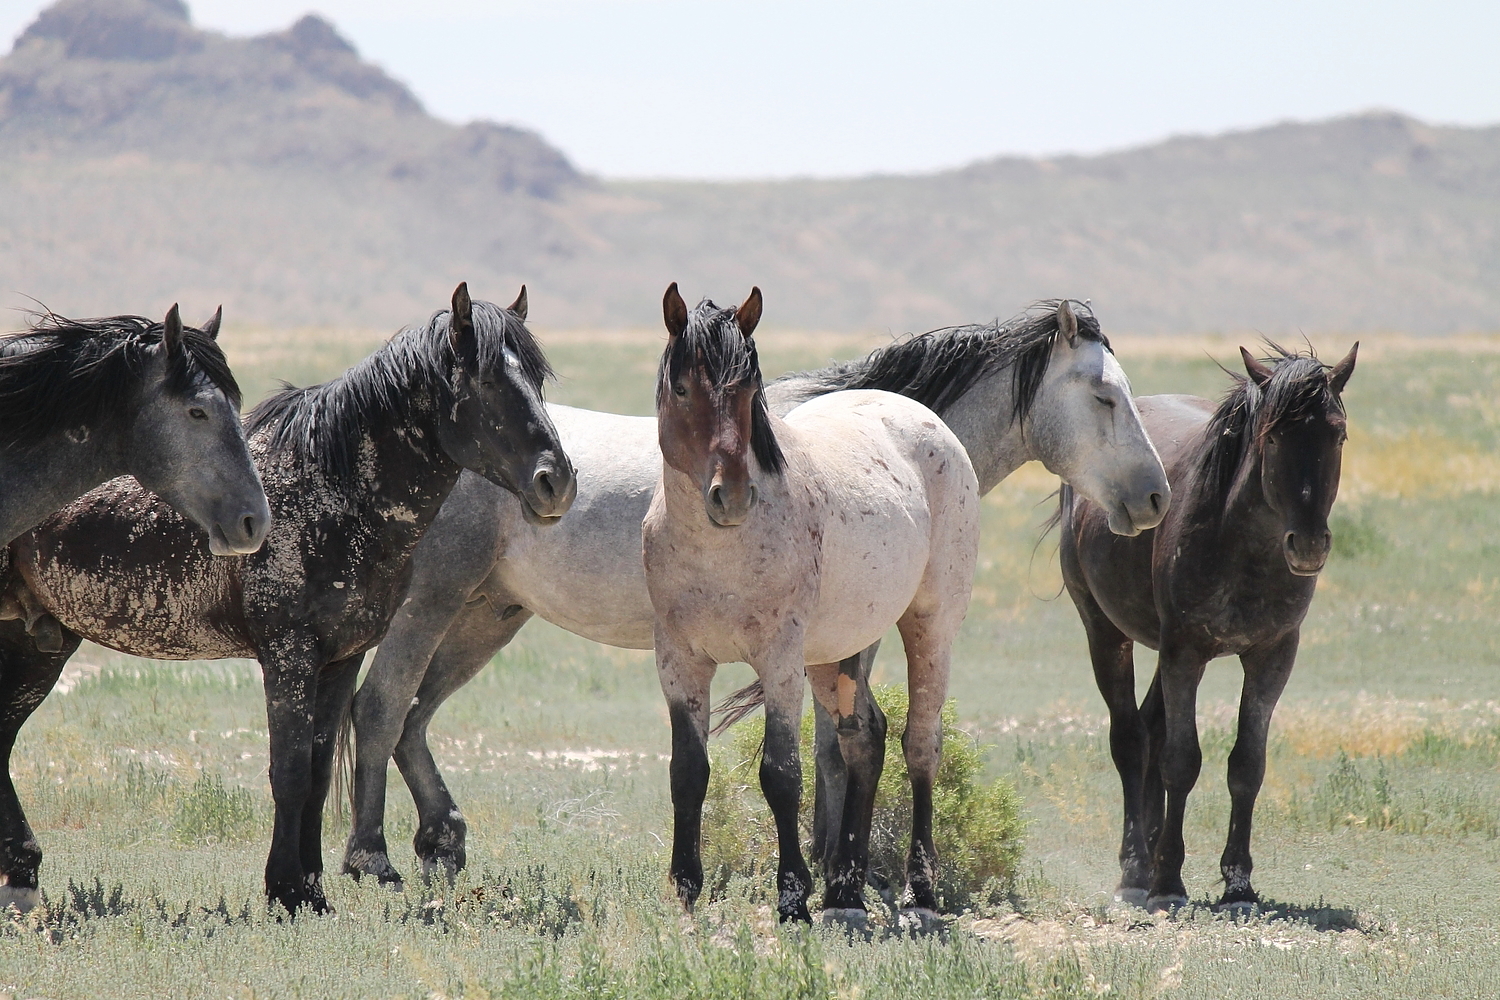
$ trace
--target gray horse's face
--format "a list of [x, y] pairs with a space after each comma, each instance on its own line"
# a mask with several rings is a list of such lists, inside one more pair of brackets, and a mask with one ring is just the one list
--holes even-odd
[[1144, 431], [1126, 376], [1111, 352], [1099, 341], [1058, 335], [1053, 354], [1029, 418], [1027, 433], [1045, 467], [1107, 513], [1109, 529], [1117, 535], [1134, 536], [1161, 523], [1169, 507], [1171, 490], [1158, 453]]
[[[498, 363], [480, 365], [476, 331], [466, 284], [461, 284], [454, 294], [449, 333], [457, 361], [449, 377], [454, 402], [439, 430], [440, 443], [451, 459], [522, 499], [523, 515], [533, 524], [551, 524], [568, 511], [577, 493], [576, 476], [541, 397], [539, 387], [529, 378], [516, 354], [509, 347], [502, 351]], [[524, 323], [526, 298], [525, 289], [508, 311]]]
[[[182, 393], [167, 389], [171, 350], [179, 350], [171, 328], [175, 313], [169, 317], [167, 337], [152, 352], [146, 390], [134, 410], [128, 441], [128, 466], [137, 480], [208, 534], [211, 553], [219, 556], [242, 555], [258, 551], [269, 529], [271, 517], [268, 502], [246, 444], [238, 407], [222, 391], [204, 378]], [[203, 331], [213, 337], [217, 331], [217, 316]]]

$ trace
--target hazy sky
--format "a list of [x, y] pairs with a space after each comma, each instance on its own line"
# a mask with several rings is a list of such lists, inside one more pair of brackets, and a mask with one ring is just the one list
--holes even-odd
[[[1137, 144], [1182, 132], [1207, 132], [1384, 107], [1443, 123], [1500, 123], [1500, 3], [1495, 0], [1131, 0], [980, 2], [623, 0], [198, 0], [190, 3], [197, 24], [236, 35], [281, 29], [311, 9], [329, 18], [364, 54], [410, 85], [433, 113], [459, 122], [480, 116], [536, 129], [587, 170], [610, 176], [743, 177], [928, 170], [1004, 153], [1089, 152]], [[0, 0], [0, 37], [15, 37], [45, 4], [39, 0]]]

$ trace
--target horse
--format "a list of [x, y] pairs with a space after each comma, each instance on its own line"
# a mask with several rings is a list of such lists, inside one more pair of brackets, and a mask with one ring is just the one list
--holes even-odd
[[240, 392], [217, 341], [222, 309], [200, 328], [184, 327], [175, 303], [160, 323], [134, 314], [74, 321], [47, 310], [36, 315], [29, 329], [0, 339], [0, 515], [0, 545], [38, 525], [49, 514], [107, 480], [129, 473], [203, 530], [215, 555], [245, 554], [258, 549], [270, 524], [267, 501], [249, 455], [239, 417]]
[[[403, 876], [390, 862], [384, 828], [387, 766], [393, 755], [420, 813], [413, 844], [424, 875], [465, 865], [467, 826], [427, 746], [427, 727], [444, 700], [470, 680], [535, 615], [594, 641], [629, 648], [652, 648], [654, 623], [641, 560], [639, 529], [659, 479], [661, 459], [655, 417], [623, 416], [549, 404], [549, 411], [579, 469], [579, 495], [569, 516], [554, 529], [536, 530], [512, 497], [476, 476], [464, 474], [413, 556], [413, 578], [406, 603], [381, 644], [354, 704], [355, 768], [353, 820], [342, 870], [400, 887]], [[1027, 460], [1037, 459], [1116, 515], [1112, 527], [1129, 534], [1154, 526], [1165, 512], [1170, 492], [1160, 461], [1139, 422], [1126, 380], [1092, 312], [1054, 299], [1008, 321], [939, 330], [900, 341], [861, 360], [783, 377], [766, 386], [768, 405], [778, 414], [820, 394], [854, 388], [885, 389], [912, 397], [939, 414], [963, 442], [985, 493]], [[844, 767], [837, 736], [819, 708], [818, 857], [823, 859], [842, 820]], [[854, 755], [863, 762], [883, 752], [885, 723], [867, 688], [873, 648], [841, 668], [856, 681], [855, 718], [844, 720], [846, 735], [857, 730], [872, 746]]]
[[[1111, 534], [1097, 505], [1065, 485], [1060, 498], [1062, 574], [1085, 628], [1095, 679], [1110, 711], [1110, 750], [1122, 784], [1124, 817], [1117, 899], [1154, 910], [1171, 909], [1188, 902], [1181, 872], [1185, 852], [1182, 829], [1186, 800], [1202, 767], [1195, 720], [1196, 690], [1209, 659], [1237, 654], [1244, 673], [1236, 739], [1227, 765], [1232, 814], [1221, 866], [1225, 888], [1219, 907], [1249, 907], [1257, 903], [1249, 844], [1255, 800], [1264, 777], [1268, 723], [1295, 662], [1300, 630], [1332, 543], [1327, 519], [1339, 485], [1346, 417], [1341, 395], [1354, 369], [1358, 344], [1333, 366], [1270, 344], [1272, 356], [1261, 362], [1241, 347], [1245, 371], [1218, 405], [1196, 396], [1155, 396], [1136, 399], [1147, 429], [1164, 457], [1176, 501], [1159, 527], [1131, 538]], [[1136, 707], [1133, 644], [1158, 650], [1157, 672], [1142, 704]]]
[[[674, 282], [663, 299], [669, 337], [658, 374], [657, 423], [662, 462], [659, 482], [641, 530], [645, 577], [655, 616], [654, 647], [672, 730], [670, 778], [674, 815], [671, 876], [681, 901], [690, 909], [702, 891], [701, 816], [709, 775], [710, 684], [718, 663], [744, 661], [754, 668], [765, 690], [766, 726], [759, 777], [778, 830], [777, 912], [781, 920], [811, 921], [806, 904], [813, 883], [800, 846], [800, 736], [804, 677], [821, 705], [837, 720], [853, 714], [853, 685], [838, 667], [896, 624], [906, 647], [910, 710], [902, 742], [912, 789], [913, 816], [904, 902], [911, 917], [924, 921], [936, 914], [936, 854], [932, 839], [932, 797], [941, 751], [941, 708], [946, 697], [951, 648], [967, 609], [979, 540], [979, 482], [961, 442], [932, 410], [906, 397], [872, 389], [820, 395], [778, 419], [767, 408], [752, 334], [763, 309], [758, 287], [738, 309], [721, 309], [706, 299], [689, 312]], [[830, 866], [823, 906], [826, 915], [862, 909], [869, 837], [841, 835]], [[845, 808], [860, 818], [873, 812], [875, 787], [851, 775]]]
[[[574, 491], [574, 473], [540, 398], [550, 367], [525, 324], [526, 291], [507, 309], [472, 299], [462, 283], [447, 308], [421, 326], [408, 328], [339, 378], [312, 388], [283, 387], [248, 416], [248, 438], [276, 519], [261, 551], [234, 559], [215, 559], [179, 515], [130, 480], [115, 480], [80, 499], [13, 544], [12, 592], [20, 590], [64, 625], [62, 650], [48, 654], [0, 622], [0, 670], [48, 690], [83, 637], [127, 653], [168, 659], [256, 657], [264, 670], [275, 825], [265, 872], [266, 894], [289, 912], [330, 910], [322, 888], [321, 811], [330, 784], [336, 731], [346, 714], [363, 653], [380, 640], [406, 589], [410, 554], [465, 468], [516, 494], [536, 522], [554, 521], [566, 511]], [[35, 889], [40, 853], [30, 836], [17, 840], [25, 820], [13, 795], [0, 800], [0, 823], [9, 835], [0, 864], [9, 884]], [[0, 738], [9, 749], [25, 714], [11, 712]]]

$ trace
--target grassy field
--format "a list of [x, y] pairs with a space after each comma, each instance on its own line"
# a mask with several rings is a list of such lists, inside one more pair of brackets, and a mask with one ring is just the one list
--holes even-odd
[[[850, 941], [833, 932], [775, 928], [762, 880], [738, 880], [689, 919], [666, 887], [668, 728], [650, 654], [601, 647], [535, 622], [434, 723], [434, 748], [468, 817], [470, 869], [457, 884], [397, 894], [330, 876], [336, 918], [277, 923], [261, 903], [260, 878], [269, 831], [265, 712], [253, 663], [149, 663], [88, 646], [23, 732], [10, 768], [43, 846], [46, 907], [0, 928], [0, 1000], [28, 997], [1047, 997], [1475, 997], [1500, 995], [1500, 537], [1495, 491], [1500, 488], [1500, 339], [1425, 343], [1394, 338], [1367, 343], [1347, 396], [1351, 425], [1333, 560], [1322, 577], [1296, 670], [1277, 716], [1254, 844], [1265, 913], [1238, 921], [1196, 906], [1169, 918], [1112, 906], [1119, 794], [1078, 622], [1061, 588], [1051, 539], [1034, 548], [1054, 483], [1039, 468], [1024, 468], [987, 498], [980, 569], [951, 684], [961, 724], [988, 747], [987, 769], [1019, 787], [1029, 826], [1020, 879], [1008, 904], [959, 915], [942, 936]], [[1237, 663], [1211, 664], [1199, 706], [1206, 765], [1188, 814], [1186, 883], [1196, 901], [1217, 899], [1217, 864], [1229, 813], [1223, 773], [1233, 734]], [[553, 399], [639, 413], [649, 409], [658, 335], [545, 335], [562, 378]], [[253, 400], [279, 376], [303, 382], [336, 372], [379, 340], [369, 335], [227, 331], [226, 344]], [[1234, 341], [1122, 341], [1116, 346], [1138, 392], [1221, 392]], [[768, 373], [860, 352], [867, 340], [766, 333], [761, 354]], [[393, 770], [388, 829], [396, 864], [411, 874], [412, 806]], [[884, 645], [876, 680], [900, 681], [899, 640]], [[330, 871], [338, 869], [346, 820], [335, 816], [325, 840]], [[715, 692], [743, 683], [747, 667], [723, 668]], [[1348, 344], [1318, 344], [1336, 357]]]

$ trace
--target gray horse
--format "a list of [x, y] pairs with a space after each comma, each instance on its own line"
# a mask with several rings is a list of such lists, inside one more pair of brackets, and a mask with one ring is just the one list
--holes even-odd
[[[594, 641], [629, 648], [652, 648], [654, 619], [641, 557], [641, 526], [662, 469], [656, 421], [549, 404], [548, 408], [578, 472], [578, 496], [567, 519], [542, 532], [528, 524], [521, 504], [476, 476], [464, 475], [415, 552], [407, 602], [391, 624], [353, 707], [356, 749], [354, 818], [343, 870], [397, 884], [402, 877], [390, 862], [383, 830], [387, 766], [392, 754], [418, 805], [420, 823], [413, 843], [425, 873], [464, 866], [466, 826], [426, 745], [427, 725], [442, 702], [477, 673], [534, 614]], [[841, 389], [874, 388], [898, 392], [926, 405], [944, 418], [970, 456], [983, 494], [1026, 461], [1036, 459], [1107, 511], [1110, 529], [1129, 536], [1156, 525], [1166, 512], [1170, 492], [1162, 465], [1139, 420], [1126, 379], [1091, 313], [1055, 300], [1005, 323], [955, 328], [908, 338], [858, 361], [785, 377], [765, 387], [771, 410], [782, 414], [810, 398]], [[840, 665], [855, 686], [854, 716], [845, 719], [830, 757], [846, 742], [851, 758], [868, 761], [886, 726], [866, 687], [869, 651]], [[844, 798], [819, 786], [824, 830], [839, 828]], [[825, 860], [826, 843], [819, 843], [814, 855]]]

